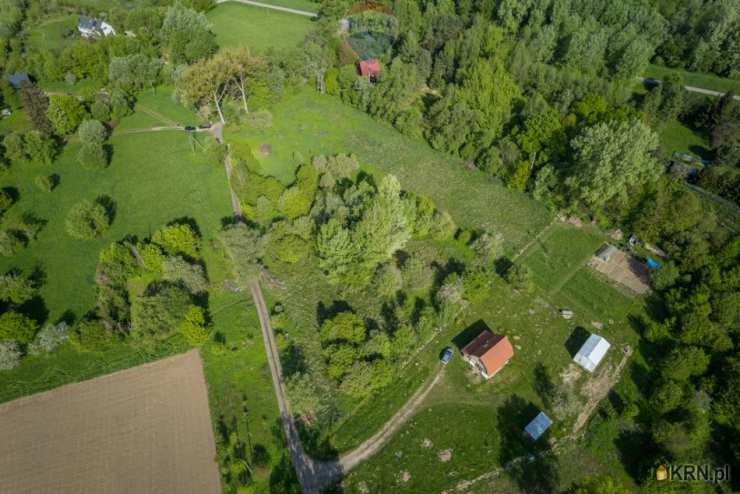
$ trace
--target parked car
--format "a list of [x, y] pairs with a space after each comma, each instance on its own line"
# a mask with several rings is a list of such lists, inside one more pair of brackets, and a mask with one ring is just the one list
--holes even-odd
[[184, 129], [185, 131], [192, 132], [196, 130], [196, 127], [194, 126], [185, 126]]
[[441, 358], [440, 360], [443, 365], [447, 365], [448, 363], [451, 359], [454, 354], [453, 350], [449, 347], [446, 347], [442, 353]]
[[209, 123], [203, 123], [198, 126], [201, 129], [207, 129], [211, 128], [211, 124]]

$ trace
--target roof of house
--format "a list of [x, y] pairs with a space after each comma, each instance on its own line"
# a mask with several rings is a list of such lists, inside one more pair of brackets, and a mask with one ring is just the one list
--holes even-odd
[[22, 82], [26, 81], [30, 83], [30, 79], [27, 73], [23, 72], [18, 72], [12, 74], [8, 76], [8, 80], [11, 85], [16, 89], [20, 88]]
[[496, 335], [487, 330], [483, 330], [479, 335], [465, 346], [462, 350], [463, 355], [476, 356], [485, 368], [488, 375], [492, 375], [502, 367], [513, 355], [513, 349], [511, 344], [506, 336]]
[[359, 69], [362, 76], [367, 77], [371, 77], [380, 74], [380, 63], [378, 59], [374, 59], [361, 60], [359, 63]]
[[605, 355], [610, 347], [610, 343], [598, 334], [592, 334], [589, 337], [576, 354], [573, 360], [589, 372], [593, 372]]
[[80, 16], [77, 23], [77, 27], [81, 29], [94, 30], [99, 28], [99, 21], [94, 18], [86, 16]]
[[552, 425], [552, 421], [544, 412], [540, 412], [525, 428], [525, 431], [529, 434], [532, 439], [536, 440]]

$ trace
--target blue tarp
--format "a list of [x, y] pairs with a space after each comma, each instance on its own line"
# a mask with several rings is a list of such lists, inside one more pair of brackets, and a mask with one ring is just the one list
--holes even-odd
[[659, 262], [649, 257], [648, 256], [646, 263], [649, 269], [654, 270], [660, 269], [662, 266]]

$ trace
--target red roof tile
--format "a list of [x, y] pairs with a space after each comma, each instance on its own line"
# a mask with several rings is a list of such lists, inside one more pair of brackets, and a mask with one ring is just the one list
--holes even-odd
[[462, 349], [462, 355], [476, 356], [486, 369], [486, 374], [490, 376], [496, 373], [500, 368], [504, 366], [513, 355], [513, 349], [511, 344], [506, 336], [496, 335], [485, 329], [473, 340]]

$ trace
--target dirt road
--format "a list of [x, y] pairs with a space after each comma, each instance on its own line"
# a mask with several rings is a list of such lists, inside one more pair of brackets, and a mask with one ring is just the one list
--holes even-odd
[[336, 461], [316, 461], [305, 452], [292, 414], [286, 398], [279, 356], [275, 343], [269, 316], [258, 281], [254, 280], [250, 284], [250, 291], [254, 301], [260, 321], [261, 329], [273, 382], [273, 387], [277, 398], [282, 424], [293, 463], [303, 494], [318, 494], [353, 468], [372, 456], [385, 445], [388, 441], [415, 412], [443, 375], [442, 366], [432, 379], [416, 392], [392, 418], [374, 435], [356, 448], [342, 455]]
[[0, 406], [0, 491], [4, 494], [33, 494], [40, 493], [73, 494], [86, 493], [107, 494], [138, 493], [217, 494], [221, 492], [206, 386], [199, 353], [195, 350], [189, 352], [83, 382], [63, 386], [50, 391], [19, 399]]
[[315, 18], [313, 17], [318, 17], [318, 14], [310, 12], [297, 9], [268, 4], [250, 0], [217, 0], [216, 3], [219, 4], [226, 3], [232, 1], [248, 5], [264, 8], [305, 16]]

